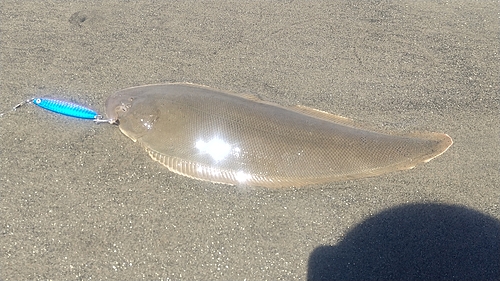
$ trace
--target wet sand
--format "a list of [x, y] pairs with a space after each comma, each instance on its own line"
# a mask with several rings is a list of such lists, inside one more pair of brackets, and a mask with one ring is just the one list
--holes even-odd
[[418, 279], [500, 280], [500, 208], [499, 74], [500, 64], [497, 1], [438, 3], [279, 2], [222, 2], [212, 3], [184, 2], [167, 4], [124, 2], [55, 2], [23, 3], [3, 0], [0, 11], [1, 112], [30, 97], [49, 96], [73, 101], [103, 112], [105, 99], [118, 89], [151, 83], [190, 82], [238, 93], [256, 94], [263, 99], [283, 105], [301, 104], [354, 119], [373, 128], [405, 132], [431, 131], [448, 133], [455, 144], [442, 156], [414, 169], [373, 178], [294, 189], [241, 188], [193, 180], [167, 171], [113, 126], [64, 117], [27, 105], [0, 118], [0, 280], [46, 279], [59, 280], [85, 279], [284, 280], [308, 278], [312, 280]]

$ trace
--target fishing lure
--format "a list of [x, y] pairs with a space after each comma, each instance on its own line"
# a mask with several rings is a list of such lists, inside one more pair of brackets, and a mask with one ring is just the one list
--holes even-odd
[[[55, 99], [47, 98], [32, 98], [20, 103], [13, 107], [12, 111], [14, 111], [25, 104], [32, 103], [40, 107], [53, 112], [64, 115], [76, 118], [87, 119], [92, 119], [96, 124], [103, 123], [114, 123], [115, 121], [104, 119], [95, 111], [89, 108], [70, 102]], [[1, 113], [0, 116], [1, 117], [6, 113]]]

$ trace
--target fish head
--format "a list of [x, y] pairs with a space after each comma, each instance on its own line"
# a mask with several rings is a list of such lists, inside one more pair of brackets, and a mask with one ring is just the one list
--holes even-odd
[[151, 103], [147, 96], [142, 95], [129, 90], [130, 91], [121, 91], [109, 97], [106, 103], [106, 114], [111, 123], [118, 124], [121, 131], [134, 141], [136, 141], [153, 130], [155, 123], [158, 119], [159, 116], [157, 107]]

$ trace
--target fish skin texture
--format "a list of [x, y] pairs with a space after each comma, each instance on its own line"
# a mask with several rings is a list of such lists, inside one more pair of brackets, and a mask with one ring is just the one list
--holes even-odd
[[200, 180], [233, 185], [271, 187], [294, 187], [375, 176], [398, 170], [404, 170], [429, 161], [445, 152], [454, 143], [448, 135], [440, 133], [430, 133], [399, 135], [368, 130], [343, 117], [301, 106], [288, 108], [245, 95], [237, 95], [194, 84], [178, 83], [140, 86], [121, 90], [109, 97], [106, 103], [106, 111], [108, 118], [116, 120], [121, 131], [131, 139], [141, 144], [152, 158], [167, 167], [170, 171]]

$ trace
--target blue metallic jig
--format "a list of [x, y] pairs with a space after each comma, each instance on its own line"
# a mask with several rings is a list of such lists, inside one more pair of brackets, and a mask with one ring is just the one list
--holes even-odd
[[21, 106], [28, 103], [32, 103], [42, 108], [61, 114], [72, 117], [86, 119], [91, 119], [98, 124], [102, 123], [117, 124], [117, 120], [104, 119], [95, 111], [86, 107], [70, 102], [47, 98], [32, 98], [20, 103], [16, 105], [8, 112], [0, 113], [0, 117], [9, 112], [16, 111]]
[[90, 109], [74, 103], [52, 99], [44, 98], [36, 98], [32, 100], [34, 104], [45, 109], [61, 114], [73, 117], [85, 119], [96, 119], [100, 116], [96, 112]]

